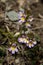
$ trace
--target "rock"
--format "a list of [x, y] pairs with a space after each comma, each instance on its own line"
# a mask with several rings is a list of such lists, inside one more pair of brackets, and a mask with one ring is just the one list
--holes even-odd
[[8, 17], [11, 21], [15, 21], [18, 20], [18, 13], [14, 11], [9, 11], [11, 12], [6, 12], [6, 16], [8, 16]]

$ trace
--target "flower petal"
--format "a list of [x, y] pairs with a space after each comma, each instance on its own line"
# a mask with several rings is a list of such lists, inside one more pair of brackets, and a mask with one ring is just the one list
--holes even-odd
[[33, 41], [33, 44], [36, 45], [38, 43], [35, 41]]
[[12, 51], [12, 54], [15, 54], [15, 51]]
[[15, 52], [18, 52], [18, 49], [16, 47]]

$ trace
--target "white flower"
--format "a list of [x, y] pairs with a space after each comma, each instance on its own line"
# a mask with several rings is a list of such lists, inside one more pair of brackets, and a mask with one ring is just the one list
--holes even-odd
[[19, 51], [18, 50], [16, 47], [13, 51], [12, 49], [12, 54], [16, 54], [14, 53]]
[[29, 39], [29, 43], [25, 45], [28, 46], [30, 48], [34, 47], [35, 44], [36, 46], [37, 42], [36, 41], [30, 40]]
[[18, 50], [17, 47], [12, 47], [14, 46], [11, 47], [8, 49], [10, 53], [11, 52], [12, 54], [16, 54], [14, 53], [19, 51]]
[[25, 45], [28, 46], [30, 48], [34, 47], [34, 45], [33, 44], [29, 42], [29, 43]]
[[20, 42], [22, 42], [22, 38], [18, 38], [18, 42], [22, 43]]
[[23, 22], [21, 23], [25, 22], [26, 14], [25, 16], [24, 11], [20, 11], [18, 14], [19, 21], [17, 22]]
[[27, 39], [25, 38], [18, 38], [18, 42], [21, 43], [29, 43]]
[[29, 48], [34, 47], [34, 45], [33, 44], [29, 44]]
[[21, 23], [25, 22], [25, 18], [24, 17], [20, 17], [22, 18], [18, 21], [21, 22], [23, 22]]

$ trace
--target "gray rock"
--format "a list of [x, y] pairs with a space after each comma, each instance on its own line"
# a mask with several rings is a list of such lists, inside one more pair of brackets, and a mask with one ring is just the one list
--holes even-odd
[[8, 17], [11, 21], [15, 21], [18, 20], [18, 13], [14, 11], [9, 11], [11, 12], [7, 12], [6, 15], [7, 17], [8, 15]]

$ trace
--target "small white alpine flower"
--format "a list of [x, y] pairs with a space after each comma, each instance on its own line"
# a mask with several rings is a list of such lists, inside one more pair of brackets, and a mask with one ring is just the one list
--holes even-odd
[[30, 40], [29, 39], [29, 43], [25, 45], [28, 46], [30, 48], [34, 47], [37, 43], [36, 41]]

